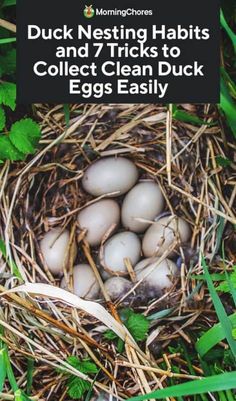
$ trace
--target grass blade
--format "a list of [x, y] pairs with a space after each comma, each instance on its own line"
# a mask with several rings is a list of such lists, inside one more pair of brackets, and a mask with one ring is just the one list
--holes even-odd
[[236, 381], [236, 371], [232, 372], [226, 373], [205, 378], [173, 386], [163, 389], [152, 392], [148, 394], [138, 396], [129, 398], [128, 401], [139, 401], [151, 399], [162, 399], [166, 397], [175, 397], [188, 396], [220, 391], [227, 390], [235, 389]]
[[179, 121], [190, 123], [198, 125], [212, 125], [194, 115], [192, 115], [182, 110], [178, 110], [177, 107], [173, 114], [173, 118]]
[[232, 30], [228, 24], [224, 16], [224, 14], [222, 10], [221, 9], [220, 19], [221, 25], [224, 29], [229, 37], [231, 41], [235, 51], [236, 53], [236, 35]]
[[13, 273], [17, 278], [22, 279], [22, 277], [17, 266], [14, 262], [14, 261], [8, 259], [7, 256], [6, 247], [3, 241], [0, 238], [0, 251], [6, 260]]
[[4, 354], [5, 350], [6, 349], [2, 348], [0, 350], [0, 393], [2, 392], [4, 385], [6, 377], [6, 373], [7, 373], [5, 361]]
[[[221, 341], [225, 340], [225, 332], [223, 328], [221, 323], [218, 323], [201, 336], [199, 340], [197, 342], [195, 346], [197, 351], [200, 355], [202, 357], [211, 349], [215, 346]], [[228, 317], [233, 327], [236, 325], [236, 313]]]
[[17, 390], [16, 391], [14, 395], [14, 401], [31, 401], [31, 399], [19, 389]]
[[29, 396], [30, 395], [32, 387], [33, 380], [34, 364], [34, 359], [29, 357], [27, 360], [27, 375], [26, 377], [27, 381], [26, 388], [26, 392]]
[[4, 351], [5, 351], [3, 355], [4, 355], [4, 359], [6, 367], [7, 376], [10, 384], [13, 391], [14, 392], [16, 392], [18, 390], [18, 386], [13, 372], [9, 357], [7, 348], [4, 345]]
[[225, 311], [225, 310], [221, 301], [214, 286], [213, 282], [209, 273], [207, 265], [205, 260], [203, 256], [202, 259], [202, 263], [203, 269], [205, 274], [208, 287], [216, 312], [225, 334], [225, 337], [230, 347], [236, 361], [236, 342], [233, 337], [232, 333], [233, 327], [231, 322]]
[[0, 39], [0, 45], [6, 44], [14, 42], [16, 42], [16, 38], [2, 38], [4, 39]]
[[220, 107], [223, 111], [225, 114], [228, 123], [235, 137], [236, 137], [236, 111], [235, 113], [236, 107], [236, 103], [233, 99], [230, 94], [226, 83], [223, 77], [221, 77], [221, 86], [220, 103]]
[[69, 127], [70, 119], [70, 108], [68, 104], [64, 104], [63, 107], [64, 115], [67, 129]]
[[7, 7], [11, 6], [16, 5], [16, 0], [4, 0], [3, 5], [3, 7]]

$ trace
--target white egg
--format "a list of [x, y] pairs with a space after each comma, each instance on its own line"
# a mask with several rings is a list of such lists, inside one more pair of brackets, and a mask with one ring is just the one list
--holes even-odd
[[115, 300], [125, 295], [133, 286], [133, 284], [128, 280], [122, 277], [111, 277], [113, 278], [109, 278], [104, 284], [105, 289], [112, 300]]
[[[97, 281], [94, 273], [92, 269], [89, 265], [85, 264], [79, 264], [74, 267], [73, 272], [73, 280], [74, 292], [77, 296], [88, 299], [94, 299], [98, 298], [100, 289], [99, 285]], [[64, 276], [61, 282], [61, 288], [66, 289], [67, 289], [66, 281]]]
[[[69, 260], [68, 249], [69, 251], [69, 238], [70, 236], [68, 230], [61, 231], [61, 228], [55, 228], [46, 233], [43, 238], [40, 242], [40, 247], [45, 261], [48, 268], [52, 274], [57, 275], [63, 275], [63, 267], [66, 268]], [[73, 248], [72, 252], [75, 253], [75, 251]]]
[[82, 180], [83, 189], [94, 196], [98, 196], [115, 192], [118, 194], [112, 196], [118, 196], [123, 194], [130, 190], [136, 182], [138, 178], [138, 171], [135, 165], [131, 160], [121, 157], [107, 157], [99, 160], [94, 163], [86, 170]]
[[[190, 239], [191, 232], [189, 224], [181, 218], [174, 216], [168, 216], [160, 219], [149, 227], [144, 236], [142, 246], [143, 252], [145, 257], [157, 256], [161, 256], [174, 242], [176, 240], [182, 243], [186, 242]], [[170, 257], [174, 255], [174, 250], [168, 256]]]
[[131, 231], [139, 233], [144, 232], [146, 228], [150, 225], [150, 223], [138, 221], [137, 219], [142, 219], [152, 221], [163, 210], [164, 204], [164, 198], [160, 189], [158, 185], [153, 181], [144, 181], [139, 183], [131, 189], [126, 196], [123, 202], [121, 214], [123, 226]]
[[160, 258], [148, 258], [142, 261], [135, 266], [136, 277], [137, 281], [138, 281], [144, 278], [143, 282], [148, 284], [149, 288], [154, 289], [160, 290], [171, 287], [173, 283], [173, 279], [177, 274], [178, 270], [176, 264], [172, 261], [168, 259], [164, 259], [163, 261], [159, 263]]
[[139, 261], [141, 253], [141, 246], [140, 241], [136, 234], [129, 232], [122, 232], [117, 234], [112, 237], [104, 244], [103, 251], [101, 257], [101, 264], [106, 267], [113, 272], [128, 272], [124, 261], [125, 258], [128, 258], [133, 266]]
[[78, 221], [81, 229], [87, 229], [86, 239], [91, 246], [95, 246], [100, 244], [105, 234], [113, 225], [113, 231], [118, 224], [120, 219], [120, 209], [118, 203], [113, 200], [106, 199], [97, 202], [87, 207], [80, 212], [78, 216]]

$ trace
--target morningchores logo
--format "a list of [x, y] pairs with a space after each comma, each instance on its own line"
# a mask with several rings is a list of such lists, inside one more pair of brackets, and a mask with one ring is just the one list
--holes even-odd
[[95, 15], [95, 11], [92, 5], [88, 6], [86, 4], [83, 12], [85, 17], [87, 18], [91, 18]]
[[129, 8], [125, 9], [120, 9], [116, 8], [114, 9], [94, 8], [92, 4], [89, 6], [85, 5], [84, 11], [83, 11], [85, 18], [91, 18], [95, 16], [119, 16], [123, 17], [136, 16], [152, 16], [153, 14], [153, 10], [147, 9], [146, 10], [140, 9]]

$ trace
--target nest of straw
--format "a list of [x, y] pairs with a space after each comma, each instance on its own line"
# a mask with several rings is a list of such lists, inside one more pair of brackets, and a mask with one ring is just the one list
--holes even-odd
[[[211, 271], [223, 272], [224, 264], [232, 265], [235, 260], [233, 249], [235, 239], [231, 224], [235, 222], [235, 165], [225, 168], [217, 163], [218, 157], [233, 159], [236, 147], [230, 140], [226, 142], [225, 135], [214, 106], [181, 105], [184, 109], [205, 120], [206, 124], [199, 126], [173, 120], [171, 109], [157, 105], [86, 105], [71, 106], [70, 123], [66, 126], [62, 106], [35, 105], [35, 111], [41, 125], [43, 135], [38, 152], [24, 162], [12, 164], [5, 163], [0, 172], [0, 224], [1, 236], [6, 246], [7, 257], [2, 256], [0, 264], [1, 301], [0, 322], [4, 328], [4, 340], [9, 346], [18, 382], [24, 387], [26, 380], [26, 360], [31, 355], [35, 360], [33, 400], [69, 400], [66, 391], [64, 378], [55, 368], [70, 355], [88, 356], [100, 366], [101, 370], [94, 386], [95, 397], [102, 390], [107, 394], [114, 394], [122, 398], [167, 386], [173, 362], [179, 366], [179, 374], [175, 374], [179, 382], [192, 378], [186, 371], [186, 362], [179, 354], [170, 352], [169, 346], [181, 338], [190, 348], [194, 346], [192, 334], [205, 326], [212, 326], [216, 319], [206, 287], [195, 279], [202, 272], [200, 257], [201, 253], [207, 258]], [[140, 171], [140, 178], [152, 178], [160, 185], [166, 200], [166, 210], [184, 218], [192, 226], [192, 240], [181, 248], [181, 278], [159, 299], [149, 300], [134, 308], [146, 315], [157, 313], [157, 318], [152, 320], [149, 338], [137, 350], [127, 343], [124, 353], [119, 354], [113, 344], [105, 341], [102, 334], [104, 326], [99, 319], [79, 309], [53, 298], [53, 286], [51, 297], [27, 295], [22, 293], [15, 294], [3, 292], [21, 284], [21, 279], [17, 277], [15, 264], [25, 281], [59, 286], [59, 282], [49, 273], [39, 249], [39, 242], [44, 232], [54, 227], [69, 228], [71, 236], [69, 253], [75, 242], [77, 247], [77, 261], [90, 263], [98, 276], [97, 262], [98, 250], [89, 250], [77, 225], [77, 212], [94, 199], [81, 188], [81, 179], [87, 166], [100, 157], [119, 155], [132, 159]], [[120, 303], [112, 304], [106, 296], [103, 305], [116, 320]], [[225, 261], [219, 255], [219, 244], [224, 231]], [[155, 367], [163, 361], [167, 364], [166, 372]], [[195, 374], [199, 378], [203, 372], [196, 365]], [[68, 270], [72, 271], [73, 257]], [[170, 310], [167, 314], [160, 314], [164, 310]]]

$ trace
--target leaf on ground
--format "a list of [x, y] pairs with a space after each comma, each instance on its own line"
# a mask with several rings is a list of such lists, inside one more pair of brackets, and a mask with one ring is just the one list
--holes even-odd
[[[225, 333], [224, 328], [223, 328], [221, 323], [217, 323], [202, 335], [199, 339], [195, 345], [197, 351], [202, 358], [210, 349], [211, 349], [217, 345], [217, 344], [225, 339]], [[232, 327], [236, 325], [236, 313], [230, 316], [229, 315], [230, 322], [231, 320]]]
[[11, 43], [16, 42], [16, 38], [3, 38], [1, 39], [0, 40], [0, 45], [7, 44]]
[[233, 338], [236, 340], [236, 329], [235, 327], [232, 331]]
[[6, 373], [7, 373], [6, 369], [6, 365], [4, 359], [4, 355], [5, 349], [3, 348], [1, 349], [0, 350], [0, 392], [2, 392], [6, 378]]
[[236, 53], [236, 34], [233, 32], [225, 18], [223, 11], [221, 10], [220, 16], [220, 20], [222, 28], [225, 30], [231, 41], [235, 51]]
[[15, 391], [14, 396], [14, 401], [32, 401], [24, 392], [19, 389]]
[[3, 240], [0, 237], [0, 251], [6, 260], [6, 261], [8, 264], [14, 275], [20, 279], [22, 279], [22, 277], [18, 268], [14, 261], [10, 258], [8, 257], [7, 253], [6, 246]]
[[[216, 288], [217, 290], [222, 292], [229, 293], [231, 290], [229, 281], [226, 280], [223, 282]], [[230, 274], [229, 275], [229, 279], [231, 283], [232, 287], [236, 289], [236, 266], [233, 266], [233, 270], [235, 270]]]
[[225, 373], [204, 378], [200, 380], [195, 380], [181, 384], [176, 385], [168, 387], [164, 389], [157, 390], [145, 395], [141, 395], [129, 398], [127, 401], [142, 401], [152, 399], [158, 399], [163, 400], [168, 397], [179, 397], [188, 396], [207, 393], [212, 392], [235, 389], [236, 377], [236, 371], [228, 373]]
[[5, 126], [6, 122], [6, 119], [4, 110], [0, 107], [0, 130], [3, 130]]
[[118, 337], [112, 330], [108, 330], [103, 334], [105, 335], [103, 335], [105, 339], [110, 340], [114, 340], [118, 338]]
[[91, 388], [91, 384], [89, 382], [82, 379], [78, 377], [72, 377], [74, 378], [70, 378], [67, 383], [68, 390], [67, 391], [69, 396], [73, 399], [81, 399], [81, 398], [84, 394], [87, 391]]
[[124, 341], [122, 341], [119, 337], [117, 344], [117, 347], [118, 353], [121, 353], [119, 354], [123, 353], [125, 344]]
[[74, 356], [69, 356], [66, 361], [72, 366], [78, 370], [82, 373], [87, 374], [96, 374], [98, 371], [96, 364], [87, 359], [82, 360], [82, 361], [78, 359], [78, 358]]
[[196, 116], [188, 113], [182, 110], [180, 110], [176, 109], [173, 113], [173, 118], [179, 121], [190, 123], [198, 125], [213, 125], [211, 124], [210, 124]]
[[225, 337], [236, 360], [236, 342], [232, 335], [232, 331], [233, 327], [231, 321], [226, 312], [220, 298], [219, 297], [215, 288], [209, 272], [208, 267], [205, 260], [203, 256], [202, 257], [202, 265], [206, 278], [206, 280], [213, 304], [219, 320], [223, 328], [225, 335]]
[[16, 5], [16, 0], [4, 0], [3, 5], [3, 7], [6, 7]]
[[67, 129], [69, 127], [70, 119], [70, 109], [68, 104], [64, 104], [63, 107], [65, 119]]
[[232, 97], [231, 97], [229, 89], [227, 85], [227, 82], [223, 76], [221, 78], [221, 91], [220, 95], [221, 97], [220, 102], [220, 106], [221, 110], [225, 113], [226, 119], [235, 137], [236, 137], [236, 112], [235, 114], [236, 107], [236, 103]]
[[12, 48], [4, 55], [0, 55], [0, 76], [6, 75], [10, 75], [16, 72], [16, 50], [13, 48]]
[[[87, 381], [83, 379], [73, 375], [69, 375], [69, 377], [67, 381], [68, 395], [73, 399], [79, 399], [83, 396], [86, 391], [90, 390], [91, 386], [90, 382]], [[96, 374], [98, 373], [98, 369], [96, 365], [97, 364], [95, 364], [89, 360], [79, 360], [77, 357], [73, 356], [69, 356], [66, 361], [72, 366], [82, 373], [87, 374]]]
[[[135, 340], [136, 341], [141, 341], [145, 340], [149, 327], [149, 322], [147, 318], [141, 314], [132, 312], [132, 309], [126, 308], [121, 310], [119, 314], [122, 321], [129, 331], [132, 336]], [[104, 337], [108, 340], [113, 340], [117, 339], [117, 337], [115, 333], [110, 330], [108, 330], [104, 333]]]
[[9, 107], [14, 111], [16, 107], [16, 85], [13, 83], [8, 82], [4, 82], [0, 84], [0, 104], [2, 104]]
[[39, 125], [31, 119], [29, 118], [18, 121], [12, 125], [9, 137], [14, 146], [21, 152], [27, 154], [34, 153], [37, 145], [41, 136], [40, 129]]
[[130, 332], [133, 337], [136, 341], [142, 341], [146, 338], [149, 327], [149, 322], [146, 317], [141, 314], [138, 314], [132, 313], [125, 324], [127, 328]]
[[4, 135], [0, 135], [0, 160], [8, 160], [13, 161], [20, 160], [24, 160], [25, 156], [22, 152], [21, 152], [13, 145], [8, 136]]
[[216, 155], [216, 161], [217, 165], [223, 167], [227, 167], [231, 165], [232, 163], [232, 161], [227, 158], [221, 157], [223, 156], [218, 155], [217, 157]]

